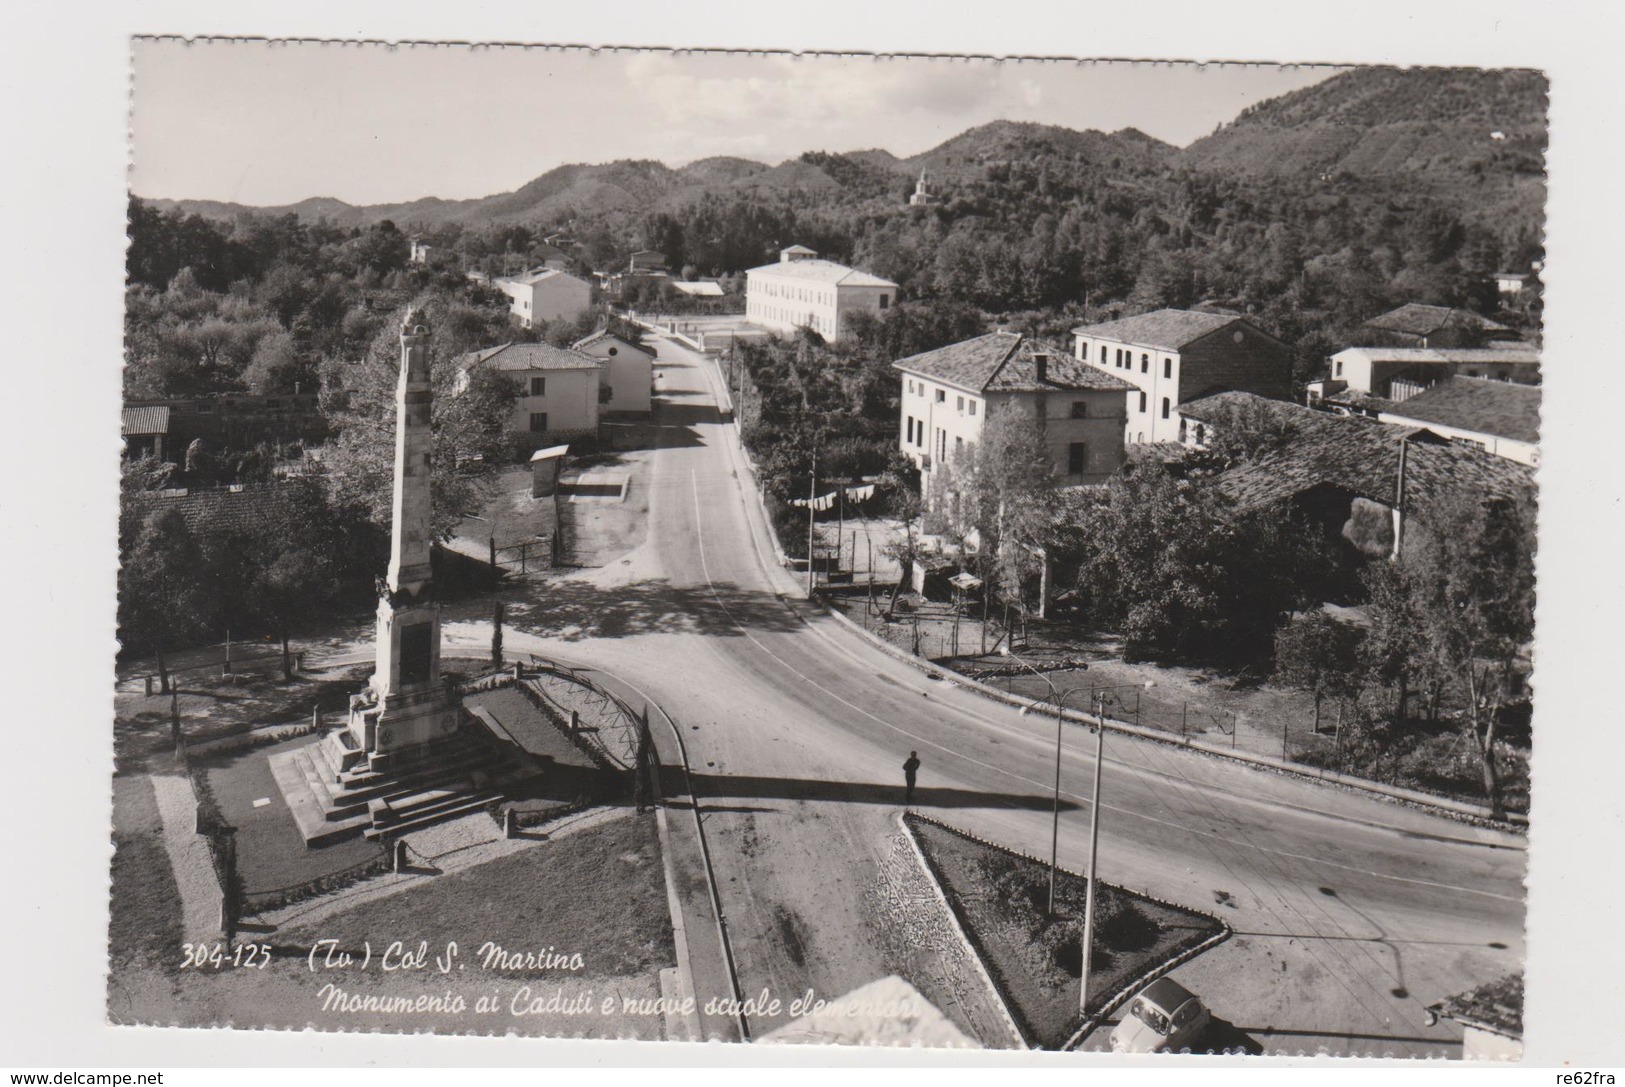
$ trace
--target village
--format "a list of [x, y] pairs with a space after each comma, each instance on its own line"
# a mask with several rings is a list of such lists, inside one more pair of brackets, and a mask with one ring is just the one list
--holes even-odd
[[[244, 210], [229, 221], [133, 197], [125, 385], [110, 1018], [202, 1024], [221, 1010], [274, 1026], [528, 1033], [749, 1042], [830, 1041], [1092, 1051], [1516, 1057], [1521, 1048], [1523, 840], [1529, 825], [1536, 478], [1541, 458], [1541, 252], [1480, 225], [1416, 213], [1428, 271], [1382, 277], [1274, 226], [1249, 233], [1207, 211], [1180, 225], [1121, 214], [1150, 237], [1254, 238], [1272, 253], [1256, 280], [1195, 277], [1171, 243], [1135, 272], [998, 265], [1000, 245], [958, 229], [1027, 184], [1048, 193], [1062, 135], [998, 123], [897, 167], [815, 154], [773, 169], [850, 180], [864, 214], [891, 225], [842, 245], [828, 212], [701, 246], [699, 224], [775, 214], [746, 194], [732, 219], [705, 201], [632, 219], [558, 214], [524, 225], [436, 225], [399, 213], [361, 225]], [[430, 996], [360, 967], [337, 979], [280, 970], [285, 959], [380, 952], [405, 947], [524, 949], [494, 973], [524, 986], [501, 1001], [450, 971]], [[199, 973], [196, 965], [241, 944], [269, 947], [270, 969]], [[1144, 168], [1144, 185], [1195, 207], [1207, 182]]]

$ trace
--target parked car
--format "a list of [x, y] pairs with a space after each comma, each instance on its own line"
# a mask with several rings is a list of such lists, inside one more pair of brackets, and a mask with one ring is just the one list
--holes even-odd
[[1210, 1012], [1197, 997], [1169, 977], [1162, 977], [1152, 982], [1131, 1000], [1122, 1019], [1110, 1035], [1111, 1051], [1126, 1053], [1176, 1052], [1190, 1049], [1212, 1021]]

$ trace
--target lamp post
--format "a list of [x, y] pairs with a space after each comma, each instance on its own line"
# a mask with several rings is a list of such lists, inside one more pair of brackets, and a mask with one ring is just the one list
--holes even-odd
[[1090, 838], [1084, 928], [1082, 936], [1079, 1011], [1083, 1014], [1087, 1001], [1096, 893], [1101, 783], [1104, 736], [1104, 694], [1108, 691], [1128, 688], [1149, 689], [1155, 686], [1155, 681], [1087, 688], [1077, 687], [1060, 693], [1049, 678], [1006, 647], [1001, 645], [1000, 653], [1012, 659], [1043, 681], [1049, 690], [1056, 717], [1056, 766], [1053, 799], [1052, 835], [1052, 855], [1050, 865], [1048, 912], [1052, 917], [1055, 913], [1055, 890], [1058, 859], [1059, 795], [1062, 754], [1062, 729], [1066, 698], [1080, 691], [1087, 691], [1095, 718], [1096, 745], [1091, 800]]
[[1084, 929], [1081, 942], [1081, 959], [1079, 1010], [1080, 1016], [1085, 1015], [1092, 955], [1092, 942], [1096, 895], [1100, 803], [1104, 734], [1104, 691], [1126, 687], [1149, 689], [1155, 685], [1154, 681], [1148, 680], [1140, 684], [1128, 684], [1090, 689], [1095, 713], [1096, 748], [1093, 787], [1091, 798], [1091, 824]]
[[1007, 646], [1000, 646], [1000, 653], [1014, 660], [1044, 682], [1050, 693], [1050, 699], [1056, 710], [1056, 750], [1052, 821], [1052, 852], [1049, 875], [1047, 912], [1052, 917], [1055, 912], [1056, 875], [1058, 863], [1059, 793], [1063, 749], [1062, 744], [1063, 710], [1066, 697], [1084, 688], [1075, 688], [1060, 693], [1049, 678], [1026, 661], [1012, 652]]

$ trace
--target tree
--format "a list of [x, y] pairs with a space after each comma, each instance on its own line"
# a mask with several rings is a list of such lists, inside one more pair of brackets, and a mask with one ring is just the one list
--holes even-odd
[[1077, 495], [1067, 516], [1060, 557], [1063, 568], [1073, 570], [1080, 603], [1097, 623], [1113, 626], [1123, 634], [1126, 654], [1177, 660], [1208, 656], [1241, 659], [1268, 652], [1275, 631], [1288, 614], [1324, 599], [1324, 576], [1335, 565], [1323, 534], [1281, 507], [1239, 512], [1206, 478], [1179, 478], [1159, 462], [1143, 459], [1115, 478], [1098, 494]]
[[204, 552], [180, 511], [172, 508], [149, 514], [119, 572], [119, 610], [121, 636], [151, 647], [159, 670], [161, 690], [167, 693], [171, 687], [164, 650], [207, 626], [211, 618], [211, 596], [206, 582]]
[[242, 376], [243, 383], [255, 394], [287, 394], [302, 388], [308, 390], [314, 387], [314, 372], [301, 356], [293, 336], [285, 331], [275, 331], [260, 339]]
[[1333, 619], [1320, 610], [1293, 617], [1277, 631], [1275, 638], [1275, 680], [1283, 685], [1310, 692], [1314, 701], [1314, 730], [1319, 733], [1322, 701], [1327, 697], [1350, 697], [1357, 691], [1360, 667], [1361, 632], [1351, 624]]
[[292, 680], [290, 632], [324, 615], [340, 590], [340, 559], [343, 549], [331, 515], [318, 489], [294, 482], [279, 494], [278, 517], [280, 531], [273, 535], [262, 535], [246, 542], [239, 554], [246, 553], [249, 574], [246, 604], [256, 619], [280, 639], [284, 679]]
[[1428, 523], [1404, 558], [1404, 573], [1420, 625], [1425, 651], [1454, 675], [1464, 702], [1463, 729], [1480, 757], [1485, 794], [1497, 818], [1503, 809], [1494, 736], [1502, 707], [1522, 690], [1524, 678], [1518, 666], [1518, 655], [1532, 642], [1534, 629], [1534, 510], [1531, 496], [1484, 499], [1477, 495], [1458, 495], [1436, 501], [1428, 512]]
[[[392, 315], [361, 361], [349, 365], [338, 359], [325, 360], [322, 378], [322, 406], [334, 434], [324, 450], [323, 467], [331, 502], [337, 506], [362, 510], [371, 523], [387, 531], [391, 525], [396, 411], [395, 394], [399, 372], [399, 330], [405, 306]], [[487, 449], [492, 429], [487, 412], [501, 403], [495, 386], [481, 386], [488, 393], [467, 404], [459, 403], [456, 380], [459, 370], [455, 350], [463, 345], [437, 335], [432, 342], [431, 379], [434, 388], [431, 469], [431, 530], [442, 539], [449, 538], [468, 511], [482, 504], [485, 482], [459, 467], [459, 460]], [[420, 302], [432, 323], [444, 312], [444, 304], [434, 297]]]
[[1055, 534], [1060, 506], [1054, 484], [1054, 467], [1046, 450], [1043, 432], [1037, 420], [1008, 405], [990, 408], [982, 430], [981, 440], [968, 455], [962, 478], [962, 518], [977, 531], [985, 578], [993, 583], [1001, 596], [1026, 612], [1026, 588], [1033, 578], [1040, 575]]
[[909, 581], [914, 564], [921, 558], [923, 550], [918, 533], [918, 524], [923, 505], [917, 489], [895, 473], [887, 473], [881, 480], [881, 487], [894, 496], [893, 512], [901, 521], [904, 533], [901, 539], [894, 538], [882, 545], [881, 553], [899, 565], [899, 577], [892, 590], [885, 614], [888, 621], [893, 618], [899, 596]]

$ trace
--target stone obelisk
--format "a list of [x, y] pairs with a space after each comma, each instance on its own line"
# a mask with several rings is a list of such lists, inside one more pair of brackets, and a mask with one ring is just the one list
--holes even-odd
[[416, 309], [407, 313], [401, 332], [401, 362], [396, 395], [397, 416], [390, 561], [386, 578], [378, 580], [376, 668], [365, 693], [351, 702], [350, 733], [374, 770], [387, 769], [391, 762], [457, 730], [461, 713], [442, 681], [440, 670], [440, 618], [431, 573], [431, 426], [430, 329], [425, 317]]

